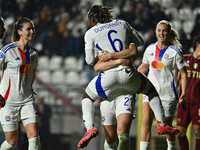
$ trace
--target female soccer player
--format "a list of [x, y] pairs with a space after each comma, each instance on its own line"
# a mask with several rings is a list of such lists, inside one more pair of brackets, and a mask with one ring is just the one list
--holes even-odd
[[187, 128], [190, 122], [192, 122], [192, 127], [195, 135], [196, 141], [195, 150], [199, 150], [200, 148], [200, 35], [194, 37], [193, 44], [194, 51], [193, 54], [184, 55], [184, 59], [186, 63], [186, 67], [188, 80], [188, 85], [186, 97], [186, 103], [180, 104], [178, 105], [177, 116], [177, 127], [180, 131], [178, 135], [178, 138], [181, 150], [189, 150], [189, 144], [186, 135]]
[[28, 150], [40, 150], [40, 142], [38, 132], [38, 128], [36, 112], [34, 105], [35, 96], [32, 87], [35, 78], [36, 68], [38, 60], [38, 54], [37, 50], [30, 46], [29, 43], [34, 38], [35, 32], [35, 28], [33, 23], [30, 19], [26, 18], [21, 18], [14, 24], [12, 36], [12, 40], [13, 42], [3, 47], [0, 51], [0, 62], [3, 66], [3, 73], [0, 86], [0, 93], [4, 98], [6, 102], [5, 107], [0, 109], [0, 118], [2, 126], [5, 136], [6, 140], [2, 144], [0, 150], [13, 150], [15, 147], [18, 140], [18, 122], [20, 118], [25, 128], [27, 134], [29, 145]]
[[[150, 100], [150, 104], [155, 114], [158, 123], [157, 134], [166, 133], [174, 133], [178, 130], [165, 125], [164, 117], [164, 113], [157, 93], [150, 81], [141, 74], [136, 71], [133, 67], [127, 66], [123, 66], [120, 64], [115, 64], [115, 68], [108, 68], [113, 65], [113, 61], [108, 61], [106, 65], [108, 70], [104, 72], [100, 72], [88, 85], [83, 96], [82, 105], [82, 110], [84, 123], [87, 130], [85, 135], [78, 144], [78, 147], [81, 148], [86, 147], [90, 140], [98, 134], [98, 130], [94, 126], [94, 110], [93, 101], [101, 97], [105, 99], [114, 99], [119, 96], [126, 94], [143, 93], [149, 96]], [[93, 5], [88, 14], [89, 23], [90, 29], [86, 32], [85, 37], [85, 44], [86, 62], [90, 65], [94, 65], [98, 58], [101, 59], [99, 54], [104, 50], [112, 53], [113, 59], [124, 58], [131, 58], [137, 54], [137, 46], [143, 45], [143, 40], [136, 31], [126, 22], [122, 20], [113, 20], [110, 12], [110, 8], [98, 5]]]
[[[178, 40], [178, 35], [176, 31], [172, 28], [170, 23], [166, 20], [162, 20], [157, 24], [156, 29], [156, 36], [158, 41], [148, 46], [143, 56], [142, 64], [138, 67], [138, 71], [142, 73], [146, 73], [149, 69], [148, 78], [152, 82], [156, 89], [159, 94], [165, 114], [166, 122], [167, 125], [172, 126], [173, 117], [176, 110], [177, 100], [181, 103], [185, 97], [186, 93], [187, 83], [187, 78], [185, 68], [185, 64], [183, 59], [181, 49], [180, 51], [181, 46]], [[148, 97], [144, 96], [143, 103], [143, 118], [141, 131], [141, 135], [140, 150], [147, 150], [149, 146], [150, 142], [151, 133], [151, 129], [153, 118], [153, 113], [150, 107]], [[177, 77], [177, 73], [178, 69], [181, 74], [182, 86], [181, 85], [182, 90], [180, 97], [178, 97], [176, 87]], [[174, 150], [175, 146], [175, 135], [168, 134], [167, 137], [168, 150]]]

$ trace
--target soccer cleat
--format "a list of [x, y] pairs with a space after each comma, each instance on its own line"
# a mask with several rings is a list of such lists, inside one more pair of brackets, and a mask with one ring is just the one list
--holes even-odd
[[173, 128], [167, 125], [161, 126], [157, 125], [157, 134], [161, 135], [164, 134], [176, 134], [180, 131], [176, 128]]
[[87, 146], [91, 139], [97, 136], [99, 132], [97, 128], [94, 127], [94, 128], [88, 130], [82, 139], [80, 140], [78, 144], [78, 148], [83, 148]]

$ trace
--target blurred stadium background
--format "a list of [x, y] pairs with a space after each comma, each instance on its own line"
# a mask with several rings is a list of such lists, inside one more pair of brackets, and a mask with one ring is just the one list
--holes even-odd
[[[43, 150], [76, 150], [78, 142], [85, 133], [85, 129], [82, 122], [81, 113], [81, 99], [83, 91], [87, 84], [96, 74], [91, 67], [85, 64], [84, 57], [84, 34], [88, 28], [87, 25], [87, 13], [90, 7], [94, 4], [100, 4], [113, 7], [113, 16], [128, 21], [143, 37], [145, 41], [145, 45], [139, 48], [139, 54], [134, 62], [137, 67], [141, 62], [143, 52], [147, 45], [157, 40], [154, 33], [156, 23], [163, 19], [169, 20], [174, 28], [179, 32], [183, 53], [189, 53], [193, 51], [191, 47], [192, 39], [194, 36], [200, 33], [200, 0], [55, 0], [0, 0], [0, 15], [5, 19], [6, 34], [0, 42], [0, 47], [10, 42], [13, 24], [19, 17], [24, 16], [28, 17], [34, 21], [36, 28], [36, 37], [32, 44], [40, 53], [37, 76], [34, 88], [37, 95], [37, 105], [39, 109], [43, 103], [46, 107], [44, 113], [40, 112], [41, 138], [44, 146]], [[133, 122], [130, 134], [131, 138], [131, 150], [138, 150], [139, 132], [141, 121], [141, 98], [136, 102], [136, 118]], [[166, 142], [164, 137], [155, 135], [155, 127], [152, 127], [152, 132], [151, 150], [166, 150]], [[100, 135], [88, 145], [87, 150], [103, 150], [104, 137], [101, 131]], [[27, 142], [23, 127], [20, 126], [20, 137], [17, 150], [27, 150]], [[99, 105], [96, 101], [96, 125], [102, 132], [100, 120]], [[188, 132], [191, 147], [193, 150], [193, 132]], [[4, 141], [4, 136], [2, 132], [0, 135], [0, 142]], [[176, 125], [176, 117], [173, 124]], [[179, 149], [177, 140], [177, 150]]]

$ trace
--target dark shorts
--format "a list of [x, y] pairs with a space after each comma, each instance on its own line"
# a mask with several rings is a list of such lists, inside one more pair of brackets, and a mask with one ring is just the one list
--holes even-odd
[[183, 126], [186, 127], [188, 126], [191, 121], [192, 123], [192, 125], [200, 125], [200, 104], [183, 104], [185, 105], [180, 104], [178, 105], [177, 116], [177, 125]]

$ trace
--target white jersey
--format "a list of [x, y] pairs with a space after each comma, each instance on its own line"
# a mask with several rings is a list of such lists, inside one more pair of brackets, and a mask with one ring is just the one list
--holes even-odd
[[33, 100], [34, 95], [33, 94], [32, 86], [33, 70], [34, 69], [36, 68], [38, 60], [38, 52], [33, 48], [28, 49], [25, 53], [21, 50], [18, 47], [16, 42], [13, 42], [3, 47], [0, 51], [0, 63], [3, 64], [3, 72], [1, 81], [0, 86], [0, 94], [5, 97], [6, 103], [6, 104], [11, 105], [18, 105], [23, 104], [31, 100]]
[[155, 87], [160, 96], [161, 100], [171, 100], [178, 99], [178, 96], [176, 88], [176, 81], [177, 71], [185, 66], [181, 50], [176, 47], [177, 46], [171, 45], [161, 50], [158, 48], [157, 43], [156, 43], [149, 45], [145, 51], [144, 54], [142, 62], [145, 64], [149, 64], [149, 70], [148, 77]]
[[114, 20], [106, 24], [105, 22], [104, 24], [99, 23], [90, 29], [85, 33], [85, 51], [86, 57], [85, 59], [88, 65], [93, 65], [96, 57], [100, 54], [102, 50], [106, 50], [109, 52], [118, 52], [122, 50], [127, 49], [130, 43], [133, 43], [137, 45], [135, 46], [139, 46], [143, 44], [143, 40], [142, 39], [134, 28], [133, 28], [126, 22], [122, 20]]

